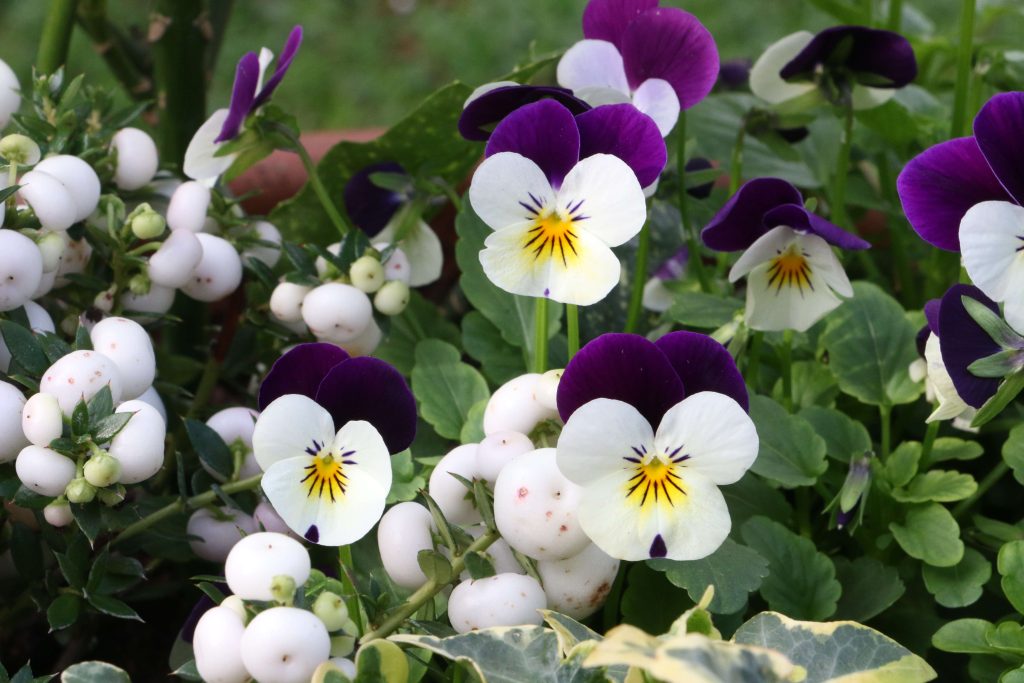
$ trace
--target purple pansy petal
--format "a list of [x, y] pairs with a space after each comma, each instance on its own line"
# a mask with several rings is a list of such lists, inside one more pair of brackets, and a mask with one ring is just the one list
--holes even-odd
[[938, 336], [939, 330], [939, 319], [941, 303], [941, 299], [931, 299], [924, 305], [923, 310], [927, 323], [927, 329]]
[[728, 90], [740, 90], [747, 87], [749, 80], [749, 75], [752, 64], [752, 60], [745, 58], [727, 60], [721, 63], [717, 83], [719, 87]]
[[287, 72], [296, 53], [301, 45], [303, 36], [303, 30], [301, 26], [295, 26], [290, 33], [279, 57], [273, 74], [260, 91], [252, 105], [253, 109], [263, 105], [268, 100]]
[[926, 350], [927, 341], [931, 333], [930, 327], [926, 324], [917, 333], [915, 337], [915, 345], [919, 356], [924, 358]]
[[392, 454], [400, 452], [409, 446], [415, 437], [417, 417], [415, 400], [406, 382], [400, 373], [388, 363], [372, 357], [361, 357], [348, 360], [331, 368], [321, 382], [314, 399], [331, 414], [338, 429], [352, 420], [366, 420], [377, 429]]
[[719, 251], [734, 251], [746, 249], [767, 231], [763, 223], [764, 215], [773, 208], [786, 204], [802, 205], [803, 199], [798, 189], [785, 180], [770, 177], [753, 179], [741, 186], [703, 230], [701, 234], [702, 239], [709, 248]]
[[682, 381], [688, 396], [703, 391], [719, 392], [733, 398], [745, 411], [749, 411], [749, 398], [746, 385], [730, 353], [724, 346], [707, 335], [688, 331], [677, 331], [661, 336], [654, 345], [665, 355]]
[[405, 174], [405, 169], [397, 162], [383, 162], [368, 166], [355, 173], [346, 184], [344, 190], [344, 203], [348, 214], [354, 224], [367, 235], [372, 237], [378, 234], [389, 222], [404, 201], [401, 195], [391, 190], [374, 184], [370, 178], [372, 174], [381, 172], [400, 174]]
[[995, 175], [1009, 194], [1020, 203], [1024, 202], [1024, 92], [1010, 92], [995, 95], [983, 106], [974, 121], [974, 136], [978, 146]]
[[629, 24], [642, 13], [658, 6], [658, 0], [590, 0], [584, 10], [582, 21], [584, 38], [605, 40], [614, 44], [621, 49], [621, 41]]
[[678, 96], [680, 108], [686, 110], [701, 101], [712, 89], [719, 73], [719, 59], [716, 45], [711, 34], [693, 15], [676, 8], [658, 8], [649, 10], [640, 15], [631, 23], [622, 39], [621, 51], [629, 84], [634, 90], [648, 78], [660, 78], [670, 83]]
[[782, 225], [792, 228], [797, 231], [810, 232], [820, 237], [830, 244], [844, 249], [857, 250], [870, 248], [870, 243], [850, 233], [822, 218], [806, 210], [803, 206], [794, 204], [786, 204], [771, 209], [764, 215], [764, 226], [769, 229]]
[[634, 406], [648, 421], [655, 430], [666, 411], [685, 397], [683, 383], [664, 354], [651, 342], [639, 335], [620, 333], [603, 334], [586, 345], [570, 361], [560, 380], [557, 393], [558, 412], [565, 422], [577, 408], [596, 398], [606, 398], [620, 400]]
[[881, 86], [874, 78], [865, 86], [899, 88], [913, 81], [917, 73], [917, 65], [912, 46], [902, 35], [893, 32], [859, 26], [837, 26], [819, 32], [801, 52], [782, 68], [779, 75], [784, 79], [810, 79], [820, 65], [831, 64], [837, 48], [849, 41], [850, 49], [840, 65], [853, 72], [869, 74], [883, 78], [888, 82]]
[[229, 108], [229, 113], [222, 126], [220, 133], [214, 142], [218, 143], [233, 139], [237, 136], [243, 122], [251, 110], [259, 77], [259, 60], [256, 52], [248, 52], [240, 59], [237, 66]]
[[973, 137], [963, 137], [940, 143], [924, 151], [909, 162], [897, 178], [897, 188], [905, 215], [913, 228], [924, 240], [936, 247], [950, 251], [959, 251], [959, 223], [969, 208], [976, 204], [989, 200], [1013, 201], [990, 168]]
[[551, 86], [538, 86], [522, 85], [498, 87], [478, 97], [467, 104], [459, 119], [459, 132], [466, 140], [485, 141], [491, 136], [491, 129], [514, 111], [525, 105], [545, 99], [551, 99], [562, 104], [574, 114], [580, 114], [590, 109], [590, 105], [575, 97], [570, 90]]
[[[692, 172], [708, 170], [713, 168], [712, 162], [702, 157], [694, 157], [687, 161], [683, 169], [687, 172]], [[709, 197], [714, 185], [713, 181], [687, 189], [686, 193], [698, 199], [705, 199]]]
[[984, 304], [998, 315], [999, 311], [995, 303], [974, 286], [957, 284], [951, 287], [941, 299], [939, 318], [939, 335], [942, 360], [960, 397], [970, 406], [979, 408], [996, 393], [1000, 382], [999, 378], [984, 378], [973, 375], [967, 368], [972, 362], [1000, 351], [1000, 347], [974, 320], [963, 305], [961, 297], [968, 296]]
[[656, 181], [667, 163], [667, 151], [664, 139], [654, 121], [631, 104], [611, 104], [597, 107], [576, 117], [580, 140], [579, 158], [583, 159], [598, 153], [611, 154], [623, 160], [634, 171], [641, 186], [647, 187]]
[[330, 369], [350, 358], [349, 354], [333, 344], [316, 342], [299, 344], [277, 359], [265, 377], [260, 387], [258, 401], [259, 410], [263, 411], [274, 400], [286, 394], [300, 394], [315, 400], [318, 388], [321, 382]]
[[680, 278], [684, 273], [686, 269], [689, 257], [689, 252], [686, 246], [683, 246], [668, 259], [660, 265], [654, 273], [654, 277], [663, 280], [674, 280]]
[[542, 100], [521, 107], [510, 114], [498, 124], [487, 143], [484, 155], [488, 157], [501, 152], [515, 152], [528, 158], [540, 167], [554, 187], [558, 187], [565, 176], [580, 159], [580, 135], [573, 113], [563, 105], [552, 100]]

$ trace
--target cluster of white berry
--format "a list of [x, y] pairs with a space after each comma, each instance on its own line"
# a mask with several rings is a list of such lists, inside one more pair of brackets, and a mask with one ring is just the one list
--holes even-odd
[[[138, 323], [122, 317], [111, 317], [98, 322], [91, 330], [92, 350], [75, 350], [55, 361], [41, 376], [39, 392], [26, 399], [13, 384], [0, 383], [0, 463], [14, 460], [18, 477], [28, 489], [56, 499], [44, 509], [45, 518], [54, 526], [64, 526], [72, 520], [69, 503], [87, 503], [98, 497], [106, 504], [115, 504], [123, 498], [125, 484], [139, 483], [154, 475], [163, 465], [166, 417], [161, 400], [152, 386], [156, 372], [154, 352], [149, 335]], [[74, 459], [52, 447], [54, 441], [67, 434], [72, 415], [82, 401], [89, 401], [105, 388], [109, 391], [114, 413], [130, 414], [128, 420], [110, 436], [100, 437], [91, 443], [90, 450]]]
[[[410, 264], [405, 252], [395, 247], [382, 263], [380, 255], [388, 250], [386, 244], [375, 244], [374, 250], [354, 260], [345, 274], [326, 259], [320, 256], [315, 263], [320, 285], [312, 286], [285, 281], [280, 282], [271, 294], [270, 309], [275, 319], [299, 334], [310, 333], [320, 341], [336, 344], [353, 355], [367, 355], [374, 352], [384, 336], [374, 319], [374, 309], [384, 316], [396, 316], [404, 311], [409, 302]], [[338, 255], [341, 248], [340, 242], [327, 248], [331, 254]]]
[[272, 532], [252, 533], [236, 543], [226, 558], [224, 573], [231, 595], [202, 615], [197, 623], [192, 641], [197, 671], [207, 683], [245, 683], [251, 679], [279, 683], [308, 683], [312, 680], [322, 680], [327, 671], [340, 671], [350, 678], [355, 676], [357, 666], [349, 657], [354, 650], [358, 630], [340, 594], [329, 589], [336, 583], [327, 581], [322, 589], [309, 592], [307, 583], [312, 575], [310, 556], [302, 544], [289, 536]]
[[[484, 480], [494, 493], [494, 521], [502, 537], [486, 549], [496, 575], [475, 580], [465, 577], [449, 596], [448, 616], [453, 628], [460, 632], [489, 627], [542, 623], [538, 610], [547, 607], [577, 618], [584, 618], [602, 606], [620, 564], [591, 543], [578, 524], [579, 487], [563, 477], [555, 463], [555, 448], [536, 448], [529, 435], [546, 422], [558, 419], [555, 397], [561, 370], [520, 376], [504, 384], [490, 398], [484, 414], [484, 439], [480, 443], [459, 445], [440, 460], [431, 474], [428, 491], [448, 522], [462, 526], [474, 537], [483, 533], [481, 515], [465, 485], [452, 474], [467, 480]], [[378, 544], [384, 569], [397, 585], [413, 590], [427, 580], [418, 562], [418, 552], [434, 548], [431, 513], [419, 503], [405, 502], [393, 507], [383, 516], [378, 529]], [[515, 552], [532, 562], [540, 581], [528, 574]]]

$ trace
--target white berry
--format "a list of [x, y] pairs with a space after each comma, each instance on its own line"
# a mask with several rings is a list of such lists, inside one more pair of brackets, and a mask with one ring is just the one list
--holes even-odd
[[419, 503], [409, 501], [400, 503], [388, 509], [381, 519], [378, 527], [377, 536], [378, 546], [383, 568], [395, 584], [406, 589], [416, 589], [428, 580], [418, 564], [418, 552], [434, 548], [431, 536], [432, 517], [429, 511]]
[[383, 332], [372, 316], [369, 324], [365, 330], [357, 337], [347, 342], [334, 342], [353, 357], [366, 356], [372, 355], [383, 339]]
[[541, 376], [533, 372], [515, 378], [502, 385], [490, 398], [484, 412], [483, 427], [486, 435], [501, 431], [514, 431], [528, 435], [541, 421], [558, 418], [557, 411], [543, 406], [537, 397]]
[[96, 324], [91, 331], [91, 337], [93, 348], [111, 360], [117, 368], [122, 382], [122, 399], [135, 399], [152, 385], [156, 371], [156, 363], [151, 338], [144, 328], [135, 321], [122, 317], [108, 317]]
[[121, 463], [120, 482], [124, 484], [138, 483], [151, 477], [158, 472], [163, 465], [166, 425], [158, 411], [146, 402], [136, 399], [124, 402], [117, 406], [114, 413], [133, 413], [127, 423], [111, 442], [106, 450]]
[[330, 638], [322, 622], [310, 612], [292, 607], [274, 607], [256, 615], [245, 629], [241, 644], [242, 659], [249, 674], [256, 680], [277, 683], [308, 683], [315, 669], [330, 657]]
[[549, 608], [577, 619], [586, 618], [599, 609], [610, 591], [619, 567], [619, 560], [612, 558], [591, 542], [581, 553], [563, 560], [537, 562], [537, 570], [541, 577]]
[[401, 314], [408, 305], [410, 294], [409, 285], [397, 280], [387, 281], [376, 293], [373, 302], [375, 308], [381, 313], [388, 316], [395, 316]]
[[554, 369], [543, 373], [537, 382], [537, 386], [535, 390], [535, 397], [542, 407], [552, 412], [557, 413], [557, 389], [564, 369]]
[[20, 450], [29, 443], [21, 428], [23, 411], [26, 401], [20, 390], [12, 384], [0, 381], [0, 463], [12, 461], [16, 458]]
[[135, 294], [128, 290], [124, 291], [121, 296], [121, 303], [126, 311], [159, 315], [163, 314], [170, 310], [176, 295], [175, 289], [158, 285], [154, 283], [146, 294], [140, 295]]
[[47, 505], [43, 510], [44, 519], [52, 526], [57, 527], [63, 527], [68, 525], [75, 520], [68, 501], [64, 501], [55, 501]]
[[460, 633], [487, 628], [505, 626], [538, 625], [542, 623], [542, 617], [538, 610], [546, 608], [546, 600], [543, 589], [536, 580], [528, 576], [506, 573], [486, 578], [461, 582], [452, 592], [448, 604], [448, 615], [454, 629]]
[[448, 521], [455, 524], [470, 524], [481, 520], [480, 514], [475, 507], [472, 498], [472, 493], [462, 482], [450, 475], [455, 474], [470, 481], [479, 477], [476, 465], [477, 444], [467, 444], [456, 447], [438, 462], [429, 479], [428, 491]]
[[257, 237], [262, 241], [277, 245], [271, 246], [259, 244], [247, 248], [242, 254], [243, 262], [251, 258], [262, 262], [270, 268], [274, 267], [280, 259], [282, 237], [280, 232], [273, 224], [266, 221], [256, 221], [251, 227], [255, 232]]
[[366, 294], [351, 285], [339, 283], [326, 283], [315, 288], [304, 298], [302, 306], [302, 319], [317, 338], [338, 342], [345, 342], [353, 340], [366, 330], [372, 317], [372, 306]]
[[519, 432], [509, 431], [496, 431], [481, 441], [476, 452], [477, 471], [480, 477], [493, 486], [500, 472], [509, 461], [520, 454], [534, 450], [534, 445], [528, 436]]
[[253, 512], [253, 518], [258, 529], [265, 531], [288, 535], [294, 537], [295, 535], [268, 501], [262, 500], [256, 507]]
[[23, 305], [32, 298], [42, 279], [43, 273], [43, 261], [41, 252], [31, 239], [13, 230], [0, 229], [0, 312], [10, 311]]
[[310, 287], [285, 281], [278, 284], [272, 292], [269, 303], [270, 310], [277, 319], [283, 322], [293, 323], [302, 321], [302, 303], [307, 294], [311, 291]]
[[111, 144], [117, 155], [114, 181], [118, 188], [124, 190], [137, 190], [151, 181], [158, 168], [158, 155], [156, 145], [152, 138], [142, 130], [128, 127], [120, 130], [112, 137]]
[[149, 405], [155, 409], [166, 424], [167, 418], [166, 408], [157, 390], [152, 385], [141, 394], [137, 399]]
[[243, 537], [256, 532], [255, 523], [249, 515], [231, 508], [221, 507], [219, 511], [220, 519], [205, 508], [193, 513], [187, 524], [187, 535], [197, 537], [188, 541], [192, 550], [198, 557], [217, 563], [224, 563], [232, 547]]
[[70, 155], [56, 155], [47, 158], [36, 165], [35, 170], [45, 172], [56, 178], [66, 189], [70, 195], [75, 209], [75, 222], [84, 220], [96, 210], [100, 198], [101, 186], [99, 178], [92, 166], [80, 158]]
[[188, 283], [203, 258], [203, 247], [196, 234], [188, 230], [173, 230], [157, 251], [150, 256], [147, 268], [147, 273], [152, 282], [163, 287], [174, 288], [182, 287]]
[[196, 181], [187, 181], [178, 186], [171, 197], [166, 214], [167, 225], [173, 230], [185, 230], [197, 233], [202, 231], [210, 201], [211, 195], [209, 188], [205, 185]]
[[36, 393], [25, 402], [22, 414], [21, 424], [24, 435], [32, 445], [47, 446], [55, 439], [61, 436], [63, 428], [63, 415], [57, 398], [49, 394], [43, 393]]
[[380, 289], [384, 282], [384, 267], [378, 259], [368, 254], [357, 259], [350, 267], [349, 276], [354, 286], [367, 293], [373, 293]]
[[12, 114], [16, 112], [20, 105], [21, 97], [20, 95], [21, 87], [15, 74], [11, 68], [4, 62], [0, 59], [0, 128], [5, 128], [10, 120]]
[[22, 449], [17, 457], [15, 465], [18, 477], [26, 487], [35, 492], [45, 496], [57, 496], [62, 494], [67, 486], [75, 476], [75, 463], [67, 457], [48, 448], [30, 445]]
[[20, 188], [18, 194], [32, 209], [44, 229], [59, 231], [65, 231], [75, 222], [78, 210], [70, 193], [58, 179], [44, 171], [34, 170], [23, 175], [19, 181]]
[[56, 397], [63, 412], [70, 416], [78, 402], [82, 400], [88, 401], [105, 386], [109, 386], [115, 404], [120, 400], [122, 392], [122, 383], [117, 367], [109, 358], [95, 351], [77, 350], [59, 359], [45, 371], [40, 381], [40, 391]]
[[245, 626], [238, 614], [228, 607], [218, 606], [206, 611], [197, 622], [192, 642], [196, 667], [202, 679], [208, 683], [244, 683], [249, 680], [249, 675], [243, 664], [241, 654], [241, 644]]
[[70, 241], [65, 232], [57, 232], [45, 231], [36, 239], [36, 245], [39, 250], [43, 260], [43, 272], [48, 273], [56, 271], [59, 267], [66, 246]]
[[197, 236], [203, 249], [203, 255], [190, 280], [181, 288], [184, 293], [194, 299], [206, 302], [212, 302], [225, 298], [237, 289], [242, 279], [242, 264], [237, 252], [231, 244], [222, 238], [200, 232]]
[[227, 583], [232, 592], [244, 600], [270, 601], [274, 599], [271, 590], [271, 584], [276, 576], [288, 576], [294, 580], [296, 586], [301, 586], [309, 578], [311, 567], [309, 554], [300, 542], [288, 536], [272, 532], [258, 532], [246, 536], [234, 545], [228, 555], [224, 570]]

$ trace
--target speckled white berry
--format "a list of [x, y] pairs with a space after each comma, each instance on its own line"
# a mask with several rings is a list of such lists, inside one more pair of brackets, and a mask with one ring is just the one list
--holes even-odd
[[15, 466], [18, 477], [25, 486], [35, 492], [45, 496], [59, 496], [75, 476], [75, 463], [63, 455], [45, 447], [30, 445], [22, 449], [16, 459]]
[[259, 681], [278, 683], [308, 683], [315, 669], [330, 657], [330, 638], [322, 622], [309, 611], [290, 607], [273, 607], [255, 616], [246, 628], [241, 645], [242, 660], [248, 673]]
[[111, 145], [117, 155], [114, 181], [118, 188], [124, 190], [135, 190], [144, 186], [152, 180], [158, 168], [158, 154], [155, 142], [148, 134], [139, 129], [130, 127], [119, 130], [112, 138]]
[[619, 560], [612, 558], [591, 542], [581, 553], [563, 560], [553, 561], [537, 561], [537, 570], [541, 577], [549, 608], [577, 619], [586, 618], [598, 610], [603, 604], [615, 579], [619, 565]]
[[86, 350], [76, 350], [59, 359], [44, 372], [40, 380], [40, 391], [56, 396], [64, 414], [70, 416], [78, 402], [83, 399], [87, 401], [105, 386], [109, 386], [115, 404], [121, 399], [122, 389], [122, 382], [116, 366], [111, 360], [99, 352]]
[[383, 567], [390, 578], [396, 585], [411, 590], [419, 587], [427, 580], [418, 563], [418, 553], [422, 550], [433, 549], [433, 543], [431, 538], [432, 516], [424, 506], [416, 502], [406, 501], [390, 507], [380, 520], [377, 532], [378, 547]]
[[33, 241], [27, 237], [13, 230], [0, 229], [0, 312], [9, 311], [21, 306], [30, 300], [41, 282], [43, 274], [43, 261], [41, 253]]
[[151, 338], [144, 328], [135, 321], [122, 317], [108, 317], [96, 324], [90, 332], [94, 350], [101, 353], [112, 361], [117, 368], [122, 382], [122, 399], [127, 400], [136, 398], [152, 385], [156, 371], [156, 362]]
[[193, 273], [191, 278], [181, 289], [185, 294], [194, 299], [205, 302], [212, 302], [225, 298], [237, 289], [242, 279], [242, 266], [240, 258], [232, 245], [223, 238], [200, 232], [197, 236], [203, 249], [203, 256]]
[[534, 450], [534, 445], [527, 435], [518, 432], [510, 431], [496, 431], [481, 441], [476, 452], [477, 471], [480, 477], [484, 479], [493, 486], [500, 472], [509, 461], [520, 454]]
[[224, 568], [226, 580], [232, 593], [245, 600], [272, 601], [274, 597], [271, 591], [271, 584], [276, 576], [288, 576], [294, 580], [296, 586], [302, 586], [309, 577], [311, 569], [310, 555], [300, 542], [288, 536], [272, 532], [257, 532], [247, 536], [234, 545], [228, 555]]
[[452, 591], [448, 604], [448, 615], [453, 628], [460, 633], [486, 628], [504, 626], [538, 625], [542, 623], [542, 617], [538, 610], [546, 608], [545, 594], [539, 583], [531, 577], [517, 574], [496, 574], [495, 576], [462, 582]]
[[472, 494], [462, 482], [450, 475], [453, 473], [470, 481], [479, 477], [476, 461], [477, 444], [466, 444], [454, 448], [439, 461], [432, 472], [429, 480], [428, 491], [448, 521], [455, 524], [470, 524], [480, 521], [480, 514], [475, 507], [472, 500]]

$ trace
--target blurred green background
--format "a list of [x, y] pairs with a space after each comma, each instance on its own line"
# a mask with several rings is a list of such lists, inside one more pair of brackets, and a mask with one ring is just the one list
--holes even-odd
[[[369, 127], [392, 124], [438, 86], [457, 78], [473, 86], [491, 80], [534, 56], [566, 48], [581, 37], [580, 15], [587, 0], [236, 0], [208, 100], [210, 109], [227, 105], [235, 62], [244, 52], [264, 45], [277, 52], [293, 23], [305, 25], [305, 44], [275, 100], [295, 114], [305, 129]], [[814, 6], [828, 2], [855, 4], [872, 0], [668, 0], [661, 4], [683, 7], [700, 18], [716, 37], [722, 58], [756, 57], [764, 47], [785, 34], [801, 29], [815, 30], [838, 22]], [[0, 55], [24, 80], [29, 75], [48, 1], [44, 0], [0, 0]], [[959, 0], [921, 0], [915, 7], [906, 2], [905, 28], [917, 37], [932, 35], [937, 42], [955, 39]], [[84, 32], [75, 31], [70, 59], [71, 71], [88, 73], [93, 81], [112, 81]], [[109, 15], [123, 28], [134, 26], [144, 36], [152, 3], [143, 0], [108, 0]], [[1021, 4], [1021, 0], [980, 0], [979, 33], [1004, 35], [1008, 42], [1018, 41], [1022, 26], [1019, 12], [1012, 12], [1017, 21], [985, 21], [985, 10]], [[885, 17], [885, 2], [874, 0], [876, 17]]]

